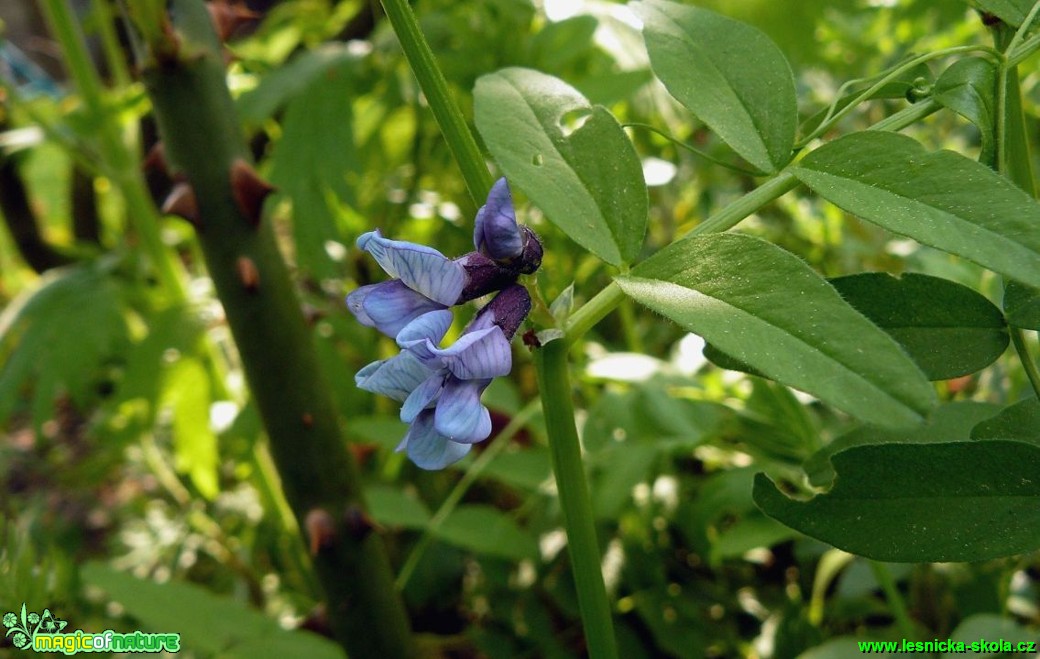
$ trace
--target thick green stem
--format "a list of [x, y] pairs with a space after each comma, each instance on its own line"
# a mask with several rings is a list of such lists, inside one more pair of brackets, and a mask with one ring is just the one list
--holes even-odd
[[465, 119], [451, 95], [446, 81], [422, 32], [415, 16], [406, 0], [382, 0], [382, 5], [401, 44], [411, 68], [414, 73], [461, 171], [475, 205], [479, 207], [483, 204], [493, 182], [483, 157]]
[[603, 579], [600, 553], [596, 537], [593, 512], [585, 475], [575, 422], [567, 360], [567, 342], [558, 340], [549, 342], [534, 352], [542, 403], [549, 439], [554, 474], [567, 532], [568, 552], [572, 565], [589, 657], [593, 659], [613, 659], [618, 656], [610, 607]]
[[395, 587], [382, 540], [365, 513], [360, 476], [339, 427], [337, 414], [286, 266], [276, 245], [273, 228], [259, 217], [264, 189], [248, 164], [249, 156], [225, 81], [222, 51], [202, 0], [173, 0], [172, 7], [179, 51], [161, 54], [145, 68], [144, 75], [170, 163], [185, 173], [197, 203], [198, 239], [244, 365], [247, 380], [265, 427], [286, 496], [301, 529], [306, 531], [318, 574], [327, 599], [329, 619], [336, 637], [353, 658], [414, 656], [406, 614]]

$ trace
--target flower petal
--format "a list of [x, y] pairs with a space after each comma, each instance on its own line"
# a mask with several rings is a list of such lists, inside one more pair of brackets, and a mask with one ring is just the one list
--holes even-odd
[[401, 280], [395, 279], [389, 281], [360, 287], [347, 296], [347, 305], [350, 310], [363, 325], [376, 328], [388, 336], [395, 337], [407, 325], [420, 316], [431, 311], [442, 309], [444, 305], [434, 301], [409, 288]]
[[489, 411], [479, 400], [483, 391], [490, 383], [491, 379], [473, 380], [461, 380], [454, 378], [448, 378], [436, 407], [434, 425], [437, 432], [455, 442], [470, 443], [480, 442], [488, 437], [492, 429]]
[[474, 230], [474, 243], [477, 250], [498, 261], [506, 261], [520, 256], [523, 249], [522, 235], [518, 227], [510, 191], [506, 179], [501, 177], [494, 185], [489, 193], [486, 205], [479, 210], [476, 218]]
[[400, 414], [401, 422], [410, 423], [425, 409], [435, 400], [440, 393], [444, 384], [445, 374], [437, 372], [415, 388], [404, 402]]
[[439, 310], [424, 314], [414, 320], [401, 330], [397, 336], [397, 343], [402, 349], [409, 350], [429, 366], [433, 368], [439, 368], [440, 364], [436, 362], [436, 358], [426, 346], [431, 346], [434, 350], [450, 327], [454, 317], [450, 310]]
[[397, 451], [406, 450], [408, 456], [418, 467], [428, 470], [442, 469], [462, 459], [471, 450], [471, 445], [451, 441], [436, 431], [434, 427], [434, 413], [431, 409], [422, 413], [415, 419], [401, 444], [397, 447]]
[[356, 385], [363, 390], [384, 395], [403, 403], [419, 385], [429, 378], [433, 370], [425, 366], [410, 352], [403, 352], [390, 359], [373, 362], [361, 369], [355, 376]]
[[408, 348], [429, 368], [444, 368], [460, 379], [464, 380], [495, 377], [508, 374], [511, 369], [511, 346], [499, 327], [493, 326], [488, 328], [466, 332], [452, 345], [447, 348], [439, 348], [429, 340], [419, 344], [413, 344]]
[[466, 277], [463, 267], [448, 258], [433, 248], [409, 242], [386, 239], [377, 230], [360, 235], [357, 241], [358, 247], [369, 252], [387, 273], [400, 279], [405, 285], [423, 295], [445, 306], [452, 306], [456, 303], [465, 285]]

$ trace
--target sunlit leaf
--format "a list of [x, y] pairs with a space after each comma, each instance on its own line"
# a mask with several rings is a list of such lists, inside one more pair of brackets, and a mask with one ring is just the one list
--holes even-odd
[[219, 459], [216, 436], [210, 426], [209, 413], [211, 401], [209, 380], [205, 369], [196, 359], [184, 358], [172, 366], [165, 376], [163, 402], [170, 410], [175, 462], [177, 470], [188, 475], [201, 494], [210, 500], [219, 493], [217, 470]]
[[770, 172], [780, 169], [791, 159], [797, 121], [797, 109], [793, 74], [784, 56], [772, 41], [756, 28], [704, 9], [661, 0], [647, 0], [637, 4], [636, 9], [644, 23], [644, 34], [653, 69], [672, 95], [703, 121], [740, 155], [760, 170]]
[[918, 422], [935, 403], [935, 393], [920, 371], [892, 339], [844, 302], [836, 291], [797, 257], [757, 238], [736, 234], [713, 234], [673, 244], [633, 269], [630, 275], [616, 279], [626, 294], [674, 321], [776, 381], [803, 390], [866, 421], [885, 426], [905, 426]]
[[808, 155], [793, 170], [794, 174], [816, 192], [852, 214], [923, 243], [969, 259], [987, 268], [1029, 284], [1040, 286], [1040, 232], [1035, 230], [1040, 222], [1040, 205], [1012, 183], [981, 164], [951, 151], [927, 152], [921, 144], [908, 137], [890, 132], [867, 131], [852, 134], [826, 144]]
[[38, 288], [27, 291], [13, 301], [0, 316], [0, 424], [4, 423], [20, 401], [27, 399], [31, 402], [32, 419], [35, 429], [52, 416], [56, 399], [66, 394], [74, 404], [84, 405], [93, 392], [92, 386], [101, 374], [107, 361], [117, 359], [130, 341], [117, 282], [98, 266], [90, 264], [65, 269], [52, 270], [42, 277]]
[[475, 90], [475, 123], [494, 158], [510, 182], [522, 190], [545, 214], [573, 240], [612, 265], [633, 261], [641, 247], [647, 220], [647, 195], [640, 162], [632, 145], [612, 115], [600, 106], [593, 107], [579, 92], [556, 78], [529, 69], [509, 68], [479, 78]]

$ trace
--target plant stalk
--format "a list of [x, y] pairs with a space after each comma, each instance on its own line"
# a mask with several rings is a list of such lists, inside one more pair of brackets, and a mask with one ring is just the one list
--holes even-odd
[[409, 64], [419, 83], [444, 137], [458, 164], [474, 204], [478, 207], [483, 205], [493, 182], [484, 159], [462, 113], [451, 94], [446, 80], [407, 0], [381, 0], [385, 12], [401, 44]]
[[549, 435], [552, 465], [567, 532], [568, 550], [574, 576], [589, 658], [594, 659], [614, 659], [618, 658], [611, 611], [602, 574], [600, 553], [594, 523], [594, 517], [581, 455], [581, 449], [575, 425], [567, 358], [568, 344], [562, 340], [554, 340], [533, 351], [546, 426]]
[[327, 600], [329, 620], [335, 635], [351, 657], [405, 658], [415, 656], [405, 610], [396, 590], [382, 539], [365, 512], [360, 474], [340, 429], [336, 410], [285, 262], [276, 245], [273, 227], [262, 219], [263, 184], [248, 165], [250, 158], [225, 80], [222, 50], [202, 0], [172, 0], [176, 51], [156, 53], [143, 72], [169, 162], [187, 176], [197, 204], [198, 239], [241, 357], [249, 387], [260, 412], [286, 497], [309, 542], [314, 564]]

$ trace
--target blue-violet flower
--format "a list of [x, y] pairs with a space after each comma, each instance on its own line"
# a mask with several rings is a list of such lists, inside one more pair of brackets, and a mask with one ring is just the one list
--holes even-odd
[[[402, 351], [395, 357], [369, 364], [355, 375], [358, 387], [390, 397], [402, 403], [401, 419], [411, 425], [400, 446], [419, 467], [437, 470], [457, 461], [468, 453], [473, 443], [485, 440], [491, 433], [490, 414], [479, 398], [494, 377], [508, 374], [511, 368], [510, 341], [532, 307], [529, 293], [515, 282], [519, 275], [535, 272], [543, 256], [540, 240], [529, 228], [517, 224], [509, 187], [503, 178], [494, 184], [486, 204], [478, 211], [473, 238], [476, 250], [453, 261], [431, 247], [386, 239], [376, 230], [359, 236], [357, 246], [369, 252], [393, 279], [377, 284], [362, 286], [347, 296], [347, 305], [360, 322], [395, 338]], [[445, 348], [438, 347], [454, 318], [449, 308], [495, 291], [499, 292], [474, 318], [454, 344]]]
[[499, 294], [481, 310], [454, 344], [446, 348], [437, 347], [453, 321], [451, 310], [438, 310], [421, 315], [402, 329], [396, 340], [402, 351], [395, 357], [370, 364], [356, 374], [356, 382], [359, 388], [388, 396], [403, 403], [400, 419], [412, 425], [397, 450], [404, 450], [416, 465], [425, 469], [440, 469], [457, 461], [468, 453], [473, 443], [482, 441], [490, 435], [492, 429], [489, 411], [480, 401], [480, 396], [494, 377], [508, 374], [511, 369], [510, 340], [530, 310], [531, 300], [524, 286], [513, 284]]

